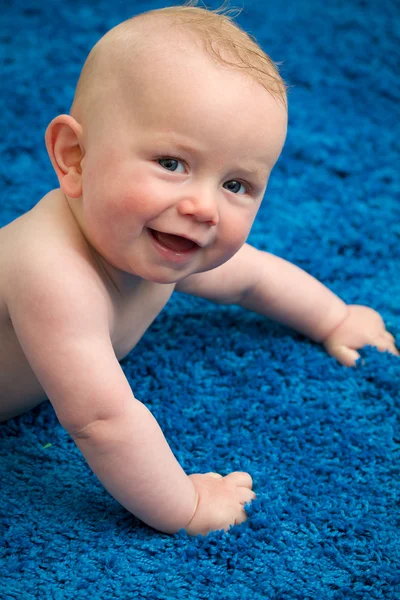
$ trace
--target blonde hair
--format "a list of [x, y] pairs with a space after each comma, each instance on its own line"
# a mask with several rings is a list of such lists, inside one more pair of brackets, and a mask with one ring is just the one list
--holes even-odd
[[[92, 96], [91, 88], [99, 74], [106, 65], [110, 71], [115, 71], [115, 65], [111, 64], [114, 59], [106, 58], [101, 50], [104, 40], [112, 41], [107, 50], [112, 53], [112, 49], [118, 47], [118, 40], [125, 40], [131, 54], [148, 44], [148, 29], [144, 28], [145, 35], [140, 35], [141, 25], [151, 24], [154, 33], [157, 20], [162, 25], [168, 24], [173, 28], [181, 28], [186, 33], [192, 34], [199, 40], [208, 54], [217, 62], [230, 68], [243, 72], [255, 80], [272, 95], [282, 101], [287, 108], [287, 86], [279, 73], [278, 66], [261, 48], [255, 39], [234, 22], [233, 17], [241, 13], [241, 9], [227, 8], [226, 1], [219, 9], [211, 10], [197, 6], [199, 0], [189, 0], [186, 4], [156, 9], [142, 13], [123, 22], [112, 29], [94, 46], [85, 63], [79, 79], [71, 112], [75, 110], [85, 96]], [[132, 29], [137, 26], [139, 35], [135, 35]], [[103, 82], [103, 87], [107, 84]]]
[[219, 9], [213, 10], [197, 7], [198, 0], [191, 0], [181, 6], [173, 6], [147, 12], [148, 16], [158, 14], [173, 17], [174, 24], [181, 25], [197, 34], [203, 42], [208, 53], [219, 62], [228, 66], [245, 72], [255, 79], [269, 92], [273, 95], [281, 98], [286, 103], [286, 94], [287, 86], [279, 73], [278, 66], [261, 48], [254, 37], [243, 30], [233, 19], [240, 14], [241, 9], [235, 8], [227, 8], [226, 1]]

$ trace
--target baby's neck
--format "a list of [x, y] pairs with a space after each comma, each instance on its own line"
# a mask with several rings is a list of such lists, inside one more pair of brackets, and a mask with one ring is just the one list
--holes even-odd
[[108, 262], [98, 252], [91, 248], [95, 259], [108, 283], [122, 296], [134, 294], [150, 284], [148, 281], [134, 274], [127, 273], [115, 267]]

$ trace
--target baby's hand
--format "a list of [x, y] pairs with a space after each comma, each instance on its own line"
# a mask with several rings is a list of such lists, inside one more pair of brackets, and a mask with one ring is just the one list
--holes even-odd
[[252, 479], [249, 474], [242, 472], [233, 472], [224, 477], [216, 473], [194, 474], [189, 476], [196, 489], [198, 497], [195, 513], [185, 531], [190, 535], [205, 534], [214, 530], [228, 530], [231, 525], [239, 524], [245, 521], [247, 517], [243, 505], [252, 501], [256, 496], [252, 489]]
[[395, 340], [392, 334], [387, 331], [381, 316], [374, 310], [366, 306], [354, 305], [349, 305], [347, 318], [322, 342], [328, 353], [336, 358], [339, 362], [348, 367], [354, 366], [356, 361], [360, 356], [356, 349], [368, 345], [376, 347], [380, 351], [388, 351], [393, 354], [398, 356], [400, 355], [395, 345]]

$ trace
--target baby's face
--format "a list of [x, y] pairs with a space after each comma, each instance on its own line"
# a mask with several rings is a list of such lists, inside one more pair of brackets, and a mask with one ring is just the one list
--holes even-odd
[[270, 173], [281, 151], [286, 133], [286, 110], [281, 101], [275, 99], [257, 83], [237, 72], [214, 65], [209, 58], [199, 53], [194, 53], [181, 62], [163, 57], [160, 65], [150, 61], [128, 86], [125, 82], [117, 104], [112, 98], [95, 120], [89, 123], [85, 136], [85, 156], [82, 163], [82, 180], [83, 190], [79, 212], [79, 219], [86, 236], [100, 255], [115, 268], [161, 284], [176, 282], [194, 273], [212, 269], [230, 259], [245, 242], [263, 197]]

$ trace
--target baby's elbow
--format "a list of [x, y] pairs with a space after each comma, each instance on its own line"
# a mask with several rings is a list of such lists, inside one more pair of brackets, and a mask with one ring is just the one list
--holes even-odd
[[81, 439], [81, 440], [93, 438], [93, 436], [101, 435], [102, 431], [108, 426], [107, 423], [111, 420], [108, 418], [101, 417], [94, 411], [85, 411], [85, 414], [81, 414], [77, 411], [66, 410], [60, 411], [54, 406], [58, 420], [61, 425], [75, 441]]
[[128, 398], [124, 397], [118, 400], [114, 398], [114, 402], [109, 402], [107, 398], [105, 399], [98, 396], [97, 402], [90, 402], [84, 398], [76, 399], [74, 401], [62, 402], [57, 398], [57, 402], [52, 402], [54, 408], [58, 419], [63, 428], [67, 431], [74, 440], [79, 439], [83, 440], [101, 436], [105, 430], [109, 430], [116, 427], [116, 423], [121, 421], [124, 422], [133, 410], [137, 412], [136, 405], [138, 402], [132, 395]]
[[100, 410], [87, 411], [85, 415], [75, 416], [60, 422], [70, 435], [76, 442], [86, 440], [95, 443], [104, 443], [112, 441], [117, 441], [126, 436], [130, 436], [137, 427], [138, 423], [144, 421], [150, 413], [147, 407], [134, 398], [122, 408], [118, 409], [116, 407]]
[[93, 457], [93, 453], [98, 456], [103, 456], [115, 451], [120, 446], [123, 435], [116, 421], [107, 419], [99, 419], [89, 423], [82, 427], [74, 429], [69, 427], [67, 431], [77, 446], [81, 451], [90, 464], [89, 456]]
[[77, 423], [65, 424], [67, 425], [62, 424], [63, 426], [74, 440], [87, 440], [99, 435], [107, 428], [107, 420], [103, 419], [96, 419], [83, 426], [78, 426]]

